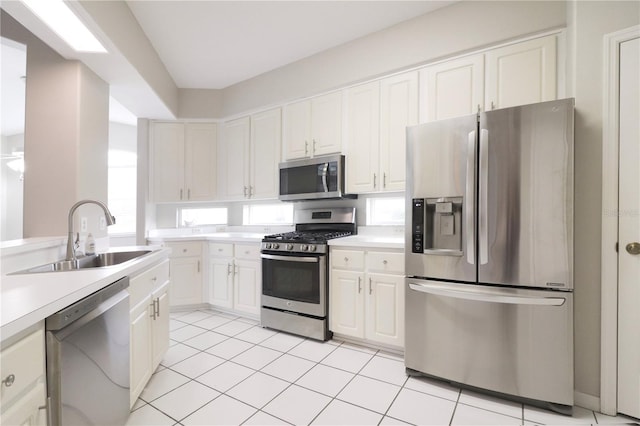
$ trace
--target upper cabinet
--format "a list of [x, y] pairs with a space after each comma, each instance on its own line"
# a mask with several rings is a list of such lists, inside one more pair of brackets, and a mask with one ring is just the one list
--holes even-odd
[[217, 129], [214, 123], [152, 122], [150, 132], [150, 192], [152, 201], [159, 202], [202, 201], [214, 199], [216, 194], [216, 174], [215, 170], [217, 147]]
[[284, 110], [284, 159], [287, 160], [311, 157], [334, 153], [340, 153], [342, 149], [342, 92], [335, 92], [287, 105]]
[[278, 163], [280, 158], [281, 136], [281, 110], [278, 108], [224, 123], [220, 137], [218, 163], [219, 199], [229, 200], [246, 199], [263, 199], [276, 198], [278, 194]]
[[420, 71], [420, 121], [424, 122], [437, 120], [500, 108], [552, 100], [557, 98], [556, 70], [556, 35], [551, 35], [490, 50], [485, 53], [472, 55], [426, 67]]
[[408, 72], [348, 89], [346, 93], [347, 101], [347, 192], [354, 193], [385, 191], [403, 191], [405, 186], [405, 155], [406, 127], [417, 123], [417, 114], [418, 108], [417, 97], [418, 77], [417, 72]]

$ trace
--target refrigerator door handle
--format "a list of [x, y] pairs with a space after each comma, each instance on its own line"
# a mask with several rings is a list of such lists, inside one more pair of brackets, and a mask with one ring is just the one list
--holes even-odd
[[410, 289], [416, 291], [435, 295], [475, 301], [522, 305], [533, 305], [562, 306], [567, 299], [563, 297], [536, 297], [516, 295], [512, 293], [494, 289], [453, 289], [449, 286], [428, 282], [430, 283], [409, 283]]
[[475, 155], [476, 131], [473, 131], [468, 134], [467, 159], [466, 172], [465, 207], [466, 246], [467, 260], [468, 264], [475, 264], [475, 228], [474, 224], [475, 184]]
[[480, 135], [479, 158], [479, 215], [479, 264], [483, 265], [488, 263], [488, 150], [489, 138], [487, 129], [480, 129]]

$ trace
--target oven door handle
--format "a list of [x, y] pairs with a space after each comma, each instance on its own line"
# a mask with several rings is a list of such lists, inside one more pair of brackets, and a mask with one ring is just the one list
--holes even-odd
[[291, 261], [300, 262], [315, 263], [319, 263], [319, 257], [308, 257], [288, 256], [284, 256], [265, 254], [261, 254], [261, 258], [266, 259], [272, 260]]

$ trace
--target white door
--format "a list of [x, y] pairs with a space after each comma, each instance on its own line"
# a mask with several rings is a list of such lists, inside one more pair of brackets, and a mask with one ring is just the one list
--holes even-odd
[[303, 158], [311, 156], [310, 146], [311, 140], [311, 104], [309, 100], [307, 100], [287, 105], [284, 109], [284, 159], [287, 160]]
[[375, 341], [400, 347], [404, 347], [404, 276], [381, 274], [368, 274], [367, 286], [366, 317], [366, 338]]
[[202, 278], [201, 273], [200, 258], [196, 257], [178, 257], [170, 260], [171, 280], [171, 297], [170, 302], [171, 306], [178, 306], [202, 303]]
[[348, 115], [347, 120], [347, 138], [348, 154], [346, 158], [347, 166], [347, 193], [357, 193], [370, 192], [376, 190], [376, 186], [380, 181], [378, 173], [379, 167], [379, 113], [380, 109], [379, 98], [379, 82], [374, 82], [350, 88], [347, 92]]
[[255, 315], [259, 315], [260, 311], [261, 280], [261, 265], [260, 261], [235, 259], [234, 292], [234, 309], [240, 311]]
[[418, 72], [409, 72], [380, 80], [380, 148], [379, 152], [380, 164], [380, 171], [382, 175], [382, 191], [401, 191], [405, 190], [406, 172], [406, 127], [418, 124]]
[[311, 140], [310, 150], [313, 156], [317, 156], [335, 153], [340, 153], [342, 149], [342, 92], [338, 91], [333, 93], [312, 98], [311, 103]]
[[484, 104], [484, 54], [477, 54], [427, 67], [420, 71], [420, 122], [426, 122], [473, 114]]
[[363, 274], [359, 272], [337, 270], [333, 269], [331, 274], [330, 287], [330, 328], [333, 332], [356, 337], [364, 338], [364, 298], [363, 294], [364, 286]]
[[619, 270], [618, 353], [618, 411], [634, 417], [640, 417], [640, 238], [640, 99], [640, 86], [639, 82], [640, 68], [640, 38], [620, 43], [620, 77], [619, 190], [619, 243], [618, 266]]
[[151, 323], [150, 310], [152, 312], [151, 301], [148, 296], [130, 311], [130, 408], [134, 405], [152, 374], [151, 361], [152, 357], [151, 353], [152, 349], [151, 334]]
[[245, 117], [233, 121], [224, 123], [220, 141], [219, 142], [220, 150], [218, 164], [218, 176], [220, 197], [225, 200], [243, 199], [248, 198], [249, 187], [249, 174], [248, 170], [249, 164], [250, 128], [250, 121], [249, 117]]
[[154, 370], [159, 365], [163, 358], [169, 347], [170, 321], [169, 292], [170, 282], [166, 281], [165, 283], [152, 293], [152, 300], [156, 305], [155, 317], [151, 323], [152, 333], [152, 366]]
[[185, 141], [184, 128], [184, 124], [180, 123], [170, 123], [158, 122], [152, 124], [151, 129], [150, 157], [151, 159], [150, 164], [152, 177], [151, 182], [152, 201], [159, 202], [178, 201], [183, 200], [186, 195], [183, 191], [184, 185], [184, 145]]
[[185, 183], [187, 195], [182, 199], [190, 201], [211, 201], [215, 199], [216, 191], [216, 173], [217, 137], [217, 129], [215, 124], [211, 123], [191, 123], [186, 125], [186, 134]]
[[485, 110], [521, 105], [552, 100], [556, 99], [556, 36], [553, 35], [488, 51], [485, 58], [486, 62], [485, 89]]
[[215, 306], [231, 309], [233, 308], [233, 259], [222, 257], [211, 257], [209, 263], [209, 303]]
[[250, 169], [251, 175], [249, 193], [250, 198], [264, 199], [267, 198], [277, 198], [279, 191], [279, 178], [278, 163], [280, 162], [281, 150], [281, 110], [279, 108], [257, 114], [251, 117], [251, 146], [250, 153], [251, 157], [250, 161], [251, 165]]

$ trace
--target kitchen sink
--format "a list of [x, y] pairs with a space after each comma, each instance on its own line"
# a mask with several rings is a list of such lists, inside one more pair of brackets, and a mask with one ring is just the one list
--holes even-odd
[[34, 273], [57, 272], [80, 270], [105, 267], [116, 265], [132, 260], [136, 259], [152, 252], [152, 250], [135, 250], [133, 251], [117, 251], [101, 253], [78, 258], [75, 260], [63, 260], [38, 266], [14, 273], [12, 274], [25, 274]]

